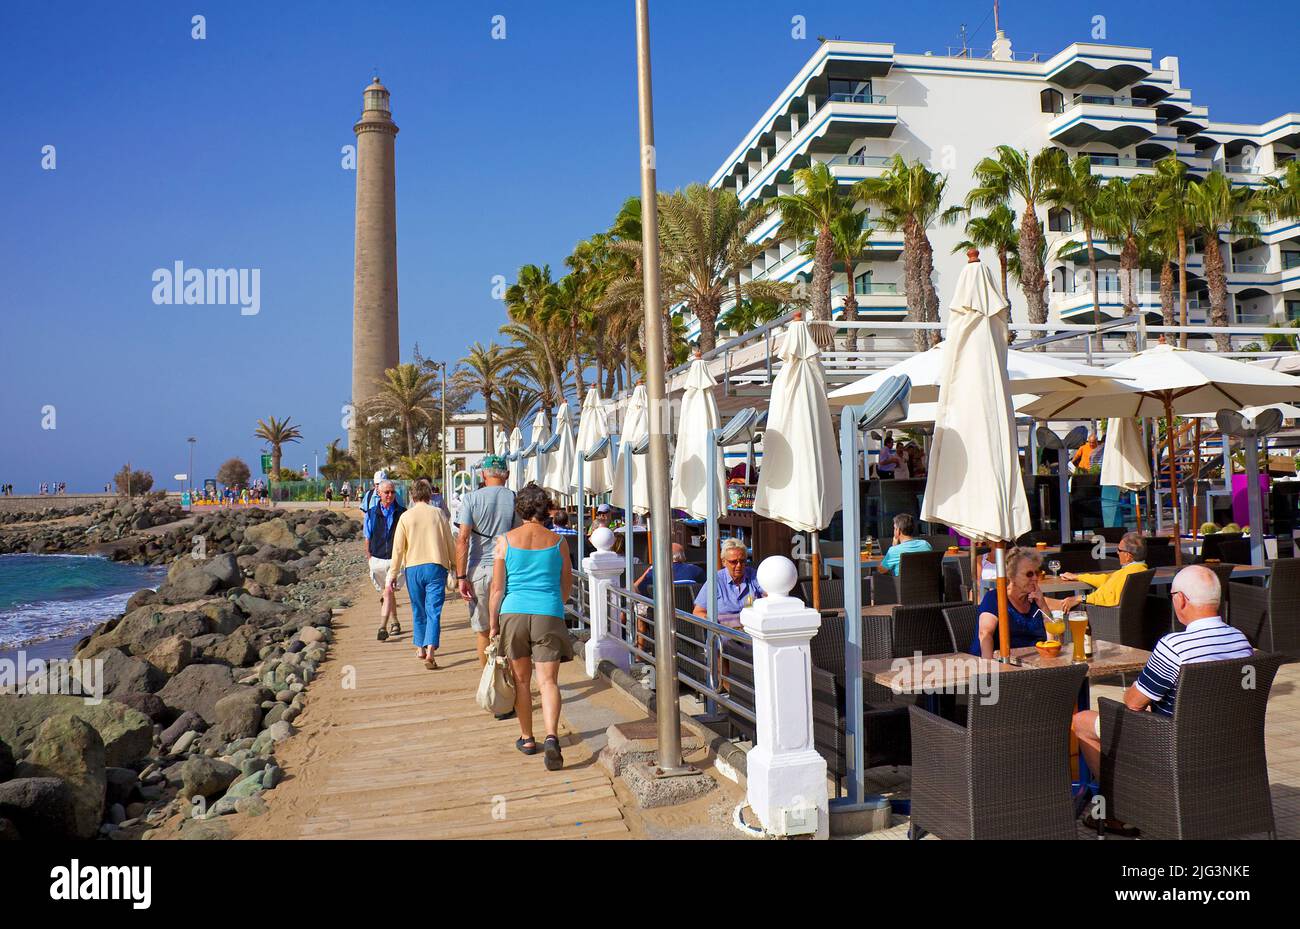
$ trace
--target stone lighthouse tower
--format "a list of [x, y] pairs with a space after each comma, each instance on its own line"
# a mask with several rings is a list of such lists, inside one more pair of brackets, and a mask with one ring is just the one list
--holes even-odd
[[[397, 283], [395, 189], [395, 139], [398, 129], [391, 117], [390, 94], [376, 76], [364, 92], [364, 110], [354, 129], [357, 139], [352, 403], [357, 411], [373, 396], [385, 370], [399, 364], [399, 328]], [[360, 447], [356, 426], [349, 433], [349, 448]], [[355, 413], [357, 425], [363, 421], [360, 413]]]

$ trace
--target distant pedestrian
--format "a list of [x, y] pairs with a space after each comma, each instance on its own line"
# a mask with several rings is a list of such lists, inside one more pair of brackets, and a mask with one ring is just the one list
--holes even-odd
[[431, 505], [432, 489], [426, 480], [416, 482], [411, 492], [412, 506], [398, 520], [393, 546], [392, 561], [387, 574], [387, 587], [394, 591], [397, 574], [403, 571], [412, 607], [413, 642], [417, 647], [418, 656], [429, 670], [437, 670], [435, 655], [440, 643], [441, 614], [445, 598], [447, 574], [454, 562], [454, 547], [448, 522], [442, 511]]
[[546, 734], [543, 745], [547, 770], [559, 770], [564, 766], [558, 735], [561, 697], [558, 685], [559, 664], [573, 659], [573, 647], [564, 619], [564, 603], [570, 595], [572, 583], [567, 541], [544, 527], [551, 503], [544, 489], [531, 484], [516, 494], [516, 512], [521, 524], [497, 540], [491, 596], [490, 635], [500, 635], [502, 649], [510, 662], [516, 685], [516, 711], [521, 733], [515, 747], [528, 756], [539, 751], [533, 732], [531, 679], [535, 669], [541, 697], [543, 721]]
[[333, 482], [326, 483], [324, 494], [326, 503], [328, 508], [331, 504], [332, 505], [334, 494]]
[[341, 490], [343, 502], [345, 506], [350, 502], [351, 496], [351, 487], [350, 482], [344, 480]]
[[397, 501], [393, 482], [385, 480], [379, 486], [380, 502], [366, 514], [364, 524], [369, 560], [368, 565], [373, 584], [380, 593], [380, 622], [377, 637], [380, 642], [401, 631], [397, 616], [396, 594], [400, 586], [401, 576], [395, 576], [393, 586], [388, 585], [387, 579], [392, 560], [397, 523], [406, 511]]
[[486, 649], [489, 642], [490, 595], [495, 561], [495, 547], [498, 537], [519, 525], [515, 507], [515, 493], [505, 486], [508, 475], [508, 467], [503, 457], [489, 454], [483, 459], [482, 472], [484, 486], [466, 495], [461, 499], [457, 515], [456, 572], [460, 595], [468, 606], [471, 628], [476, 635], [480, 667], [486, 663]]

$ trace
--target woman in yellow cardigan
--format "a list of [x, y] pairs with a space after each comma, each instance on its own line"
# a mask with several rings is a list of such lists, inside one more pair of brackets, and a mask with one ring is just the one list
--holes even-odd
[[454, 546], [448, 520], [440, 509], [431, 505], [432, 489], [428, 481], [421, 478], [413, 487], [411, 493], [413, 504], [399, 519], [395, 531], [391, 561], [386, 580], [390, 593], [395, 590], [395, 581], [399, 571], [403, 571], [412, 609], [413, 624], [412, 639], [418, 650], [417, 656], [429, 670], [437, 670], [435, 654], [440, 642], [440, 620], [445, 597], [445, 588], [448, 572], [453, 564]]

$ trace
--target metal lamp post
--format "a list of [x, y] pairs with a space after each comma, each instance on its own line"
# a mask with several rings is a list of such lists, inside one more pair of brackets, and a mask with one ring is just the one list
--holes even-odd
[[187, 440], [190, 447], [189, 482], [191, 499], [193, 498], [194, 490], [194, 456], [195, 446], [197, 441], [196, 437], [191, 436]]
[[1259, 441], [1281, 428], [1283, 417], [1279, 409], [1266, 409], [1252, 419], [1235, 411], [1224, 409], [1215, 416], [1222, 436], [1232, 436], [1241, 438], [1245, 467], [1249, 516], [1251, 561], [1254, 566], [1264, 566], [1266, 562], [1266, 550], [1263, 534], [1262, 498], [1259, 483], [1258, 457]]

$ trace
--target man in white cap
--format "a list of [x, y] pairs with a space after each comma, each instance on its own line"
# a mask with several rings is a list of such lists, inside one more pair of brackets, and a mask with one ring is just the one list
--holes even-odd
[[379, 500], [378, 489], [381, 482], [389, 479], [386, 470], [380, 469], [374, 473], [373, 482], [371, 488], [358, 498], [359, 507], [364, 513], [368, 513]]

